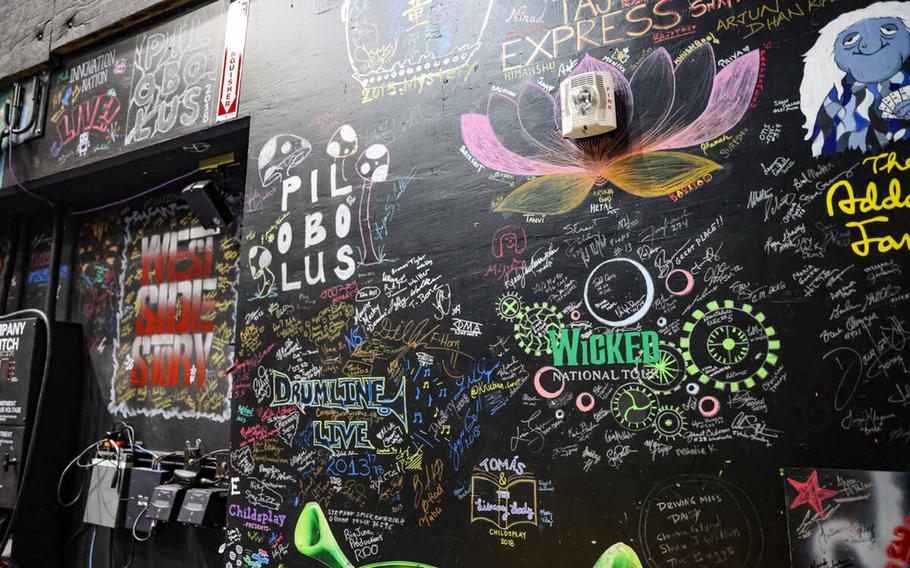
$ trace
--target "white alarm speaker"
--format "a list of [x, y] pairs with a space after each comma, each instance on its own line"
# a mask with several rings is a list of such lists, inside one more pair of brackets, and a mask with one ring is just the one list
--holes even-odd
[[617, 125], [614, 85], [613, 77], [607, 71], [594, 71], [579, 74], [566, 78], [560, 86], [562, 127], [561, 131], [564, 138], [576, 139], [593, 136], [614, 130]]

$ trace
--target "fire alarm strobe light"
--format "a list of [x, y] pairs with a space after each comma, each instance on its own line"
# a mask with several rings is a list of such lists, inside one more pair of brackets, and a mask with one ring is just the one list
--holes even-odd
[[575, 139], [593, 136], [614, 130], [617, 125], [613, 76], [604, 71], [594, 71], [571, 76], [564, 80], [560, 86], [562, 126], [562, 137]]

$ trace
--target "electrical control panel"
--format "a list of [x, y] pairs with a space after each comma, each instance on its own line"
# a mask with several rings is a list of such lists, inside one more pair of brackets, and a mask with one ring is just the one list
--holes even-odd
[[[56, 489], [59, 474], [77, 450], [83, 386], [82, 373], [85, 348], [80, 325], [60, 322], [52, 324], [53, 350], [49, 354], [47, 348], [47, 331], [42, 319], [30, 318], [0, 321], [0, 358], [3, 362], [0, 374], [0, 509], [11, 509], [18, 502], [18, 515], [13, 529], [12, 558], [16, 565], [31, 568], [57, 568], [66, 565], [62, 543], [72, 533], [72, 519], [64, 508], [58, 505]], [[46, 357], [50, 357], [47, 377], [43, 385], [45, 395], [39, 411], [38, 404], [42, 387]], [[30, 453], [35, 456], [27, 474], [24, 469]]]
[[14, 503], [19, 483], [20, 459], [24, 445], [24, 436], [25, 428], [21, 426], [0, 426], [0, 508], [11, 509]]
[[0, 508], [12, 508], [17, 494], [25, 441], [29, 432], [28, 419], [31, 404], [30, 400], [38, 395], [30, 387], [40, 383], [40, 370], [36, 364], [35, 342], [38, 324], [35, 318], [0, 322]]

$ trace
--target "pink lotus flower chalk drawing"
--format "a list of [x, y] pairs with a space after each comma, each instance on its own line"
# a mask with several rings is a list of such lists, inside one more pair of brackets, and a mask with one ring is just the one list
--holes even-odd
[[748, 52], [717, 72], [713, 48], [707, 43], [690, 52], [675, 69], [669, 54], [664, 48], [657, 49], [642, 62], [629, 80], [613, 66], [586, 55], [569, 75], [598, 70], [609, 71], [615, 80], [619, 126], [614, 132], [573, 142], [562, 140], [555, 123], [559, 116], [559, 100], [541, 87], [529, 82], [523, 85], [515, 98], [496, 92], [490, 95], [486, 114], [466, 114], [461, 117], [462, 136], [467, 149], [482, 164], [494, 170], [521, 176], [537, 176], [510, 193], [494, 207], [496, 211], [526, 214], [559, 214], [569, 212], [581, 204], [594, 187], [608, 183], [635, 196], [652, 197], [667, 195], [686, 186], [690, 181], [723, 167], [708, 158], [675, 150], [692, 147], [723, 135], [740, 121], [748, 108], [758, 78], [760, 58], [759, 51]]

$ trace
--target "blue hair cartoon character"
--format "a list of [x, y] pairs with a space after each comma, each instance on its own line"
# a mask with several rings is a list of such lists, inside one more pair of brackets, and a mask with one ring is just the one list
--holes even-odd
[[801, 110], [805, 117], [806, 140], [811, 140], [812, 156], [831, 155], [847, 150], [877, 151], [891, 142], [910, 138], [910, 2], [886, 1], [871, 4], [864, 8], [842, 14], [823, 27], [815, 44], [804, 56], [805, 66], [803, 79], [800, 88]]

